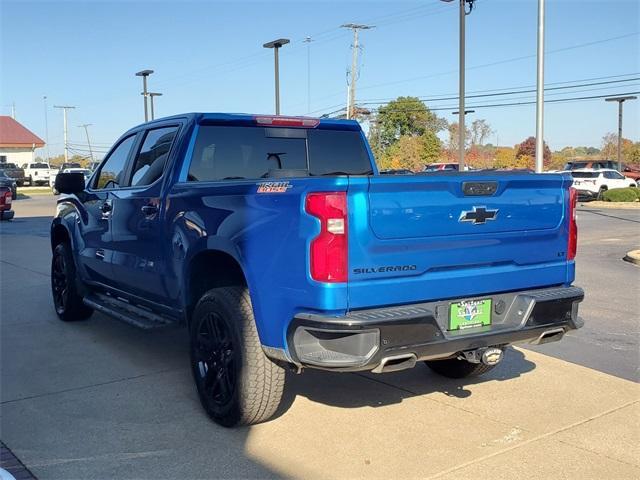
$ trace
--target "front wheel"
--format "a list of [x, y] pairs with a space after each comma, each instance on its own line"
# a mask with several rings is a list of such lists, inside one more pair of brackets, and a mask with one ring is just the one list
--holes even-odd
[[57, 245], [53, 252], [51, 268], [51, 287], [55, 310], [59, 318], [64, 321], [71, 321], [84, 320], [90, 317], [93, 312], [91, 308], [87, 307], [83, 302], [82, 296], [78, 294], [76, 283], [76, 271], [69, 243], [64, 242]]
[[217, 423], [226, 427], [255, 424], [268, 420], [276, 413], [283, 395], [285, 376], [284, 369], [270, 361], [263, 353], [255, 322], [249, 293], [246, 287], [234, 286], [213, 289], [204, 294], [195, 308], [190, 325], [190, 355], [192, 371], [201, 403], [208, 415]]

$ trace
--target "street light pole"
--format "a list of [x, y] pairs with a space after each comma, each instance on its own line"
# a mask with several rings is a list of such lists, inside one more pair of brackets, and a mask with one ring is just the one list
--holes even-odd
[[465, 70], [466, 66], [465, 53], [465, 40], [466, 28], [465, 24], [466, 14], [466, 7], [465, 0], [460, 0], [459, 11], [459, 107], [458, 111], [459, 125], [459, 171], [464, 171], [465, 163]]
[[147, 69], [136, 73], [135, 76], [141, 76], [143, 79], [143, 92], [142, 94], [144, 98], [144, 110], [145, 122], [149, 121], [148, 120], [148, 112], [147, 99], [148, 95], [147, 86], [147, 77], [155, 71]]
[[151, 120], [155, 120], [154, 109], [154, 97], [163, 95], [162, 93], [154, 92], [148, 92], [148, 95], [150, 99], [150, 106]]
[[545, 0], [538, 0], [538, 17], [537, 40], [537, 74], [536, 107], [536, 138], [535, 161], [535, 173], [542, 173], [543, 169], [544, 151], [544, 44], [545, 36], [544, 32], [545, 18]]
[[617, 156], [618, 170], [622, 172], [622, 153], [621, 149], [622, 145], [622, 135], [623, 113], [623, 103], [628, 100], [634, 100], [638, 98], [635, 96], [620, 96], [618, 97], [610, 97], [605, 99], [605, 101], [612, 102], [618, 102], [618, 127], [617, 150]]
[[63, 110], [63, 121], [64, 143], [64, 153], [65, 163], [69, 162], [68, 161], [68, 140], [67, 117], [67, 113], [68, 109], [75, 109], [75, 106], [55, 106], [54, 104], [54, 108], [58, 108]]
[[280, 103], [279, 80], [279, 55], [278, 50], [284, 45], [290, 43], [289, 39], [282, 38], [263, 44], [264, 48], [274, 48], [274, 59], [275, 81], [275, 109], [276, 115], [280, 115]]
[[94, 161], [94, 159], [88, 131], [88, 127], [92, 125], [93, 124], [83, 124], [78, 126], [80, 128], [84, 128], [86, 136], [88, 146], [91, 160], [92, 164]]

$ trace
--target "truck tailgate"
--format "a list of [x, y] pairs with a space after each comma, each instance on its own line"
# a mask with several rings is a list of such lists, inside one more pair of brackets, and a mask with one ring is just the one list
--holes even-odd
[[404, 176], [372, 176], [367, 178], [351, 177], [349, 188], [349, 306], [353, 309], [365, 307], [461, 297], [563, 284], [572, 280], [573, 263], [566, 260], [568, 233], [567, 211], [569, 178], [558, 174], [539, 175], [526, 173], [497, 172]]

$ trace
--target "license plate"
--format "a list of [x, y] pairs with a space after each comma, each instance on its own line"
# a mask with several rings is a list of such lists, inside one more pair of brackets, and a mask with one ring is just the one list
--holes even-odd
[[479, 300], [469, 300], [450, 304], [449, 330], [461, 330], [481, 326], [491, 325], [491, 299], [483, 299]]

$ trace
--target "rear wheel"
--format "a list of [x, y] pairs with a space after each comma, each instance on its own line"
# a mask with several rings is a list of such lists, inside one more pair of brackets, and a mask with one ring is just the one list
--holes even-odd
[[82, 300], [82, 296], [78, 294], [76, 283], [76, 271], [70, 247], [68, 243], [62, 242], [55, 247], [53, 254], [51, 268], [51, 284], [53, 300], [56, 313], [61, 320], [66, 321], [71, 321], [84, 320], [90, 317], [94, 310], [85, 305]]
[[486, 373], [492, 370], [497, 365], [487, 365], [483, 363], [473, 363], [455, 358], [451, 359], [426, 361], [425, 362], [430, 369], [443, 376], [450, 378], [458, 379], [478, 376]]
[[285, 374], [284, 369], [270, 361], [263, 353], [255, 323], [250, 297], [246, 287], [235, 286], [212, 289], [202, 296], [194, 311], [190, 325], [191, 367], [201, 403], [207, 413], [215, 422], [226, 427], [259, 423], [272, 417], [280, 404], [284, 388]]

